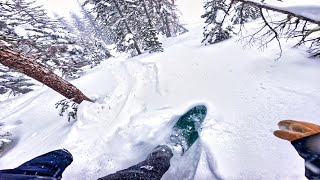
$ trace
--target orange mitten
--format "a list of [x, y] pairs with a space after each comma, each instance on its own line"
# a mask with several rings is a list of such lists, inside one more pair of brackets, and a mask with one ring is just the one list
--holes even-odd
[[313, 135], [319, 133], [320, 133], [320, 126], [315, 124], [301, 121], [289, 120], [283, 120], [278, 123], [278, 125], [280, 130], [278, 130], [274, 131], [274, 135], [282, 139], [290, 141], [290, 142], [298, 139]]

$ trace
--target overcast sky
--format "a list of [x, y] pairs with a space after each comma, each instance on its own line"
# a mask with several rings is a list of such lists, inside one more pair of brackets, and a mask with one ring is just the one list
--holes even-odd
[[58, 14], [59, 16], [68, 17], [70, 14], [70, 12], [79, 13], [80, 13], [80, 7], [79, 9], [77, 0], [37, 0], [37, 4], [38, 3], [45, 6], [43, 7], [48, 10], [48, 14], [49, 13], [53, 12]]
[[204, 10], [203, 9], [203, 3], [202, 5], [203, 0], [176, 0], [178, 7], [183, 14], [183, 19], [187, 21], [188, 22], [192, 23], [193, 22], [197, 22], [201, 21], [200, 17], [202, 14]]
[[[49, 11], [54, 12], [61, 16], [65, 16], [63, 17], [69, 16], [69, 12], [71, 11], [75, 13], [79, 13], [79, 9], [77, 0], [37, 0], [37, 2], [43, 5]], [[188, 22], [193, 22], [198, 21], [200, 20], [199, 16], [200, 17], [203, 11], [202, 8], [202, 4], [203, 0], [176, 0], [178, 7], [183, 14], [183, 19], [187, 21]], [[82, 3], [83, 0], [81, 0]]]

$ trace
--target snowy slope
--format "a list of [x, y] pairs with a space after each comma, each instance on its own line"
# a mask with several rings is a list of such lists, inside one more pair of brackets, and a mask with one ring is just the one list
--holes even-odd
[[303, 161], [288, 142], [275, 138], [272, 133], [277, 127], [277, 122], [282, 119], [297, 119], [320, 123], [320, 83], [320, 61], [306, 58], [303, 50], [291, 49], [291, 43], [284, 44], [284, 54], [278, 62], [273, 61], [278, 51], [277, 46], [271, 46], [262, 53], [253, 49], [243, 49], [242, 44], [235, 43], [233, 39], [215, 45], [200, 46], [203, 25], [195, 19], [190, 26], [190, 32], [179, 37], [167, 39], [164, 43], [166, 49], [164, 53], [146, 54], [130, 59], [119, 57], [106, 61], [81, 78], [72, 82], [87, 95], [97, 99], [96, 103], [83, 102], [78, 109], [78, 121], [69, 123], [66, 118], [59, 116], [54, 104], [63, 97], [46, 87], [14, 99], [0, 103], [0, 122], [5, 122], [7, 129], [13, 134], [15, 144], [0, 160], [0, 169], [13, 168], [36, 156], [58, 148], [66, 148], [74, 155], [74, 161], [63, 175], [64, 179], [94, 179], [127, 167], [141, 161], [156, 145], [163, 143], [178, 116], [197, 103], [204, 103], [210, 108], [203, 127], [200, 140], [182, 157], [173, 157], [171, 168], [162, 179], [214, 179], [218, 173], [223, 179], [289, 179], [305, 179]]
[[[212, 179], [217, 172], [225, 179], [304, 179], [303, 163], [289, 143], [275, 138], [271, 132], [277, 128], [276, 124], [279, 120], [289, 118], [307, 120], [319, 123], [320, 94], [319, 71], [320, 65], [318, 61], [305, 58], [304, 54], [297, 50], [287, 48], [280, 61], [275, 62], [271, 55], [276, 52], [272, 47], [264, 52], [259, 52], [252, 49], [244, 49], [232, 40], [211, 46], [200, 46], [202, 24], [195, 24], [188, 33], [176, 38], [169, 39], [163, 44], [167, 47], [165, 53], [147, 54], [131, 59], [116, 58], [104, 63], [73, 83], [91, 97], [99, 98], [97, 103], [84, 102], [80, 105], [78, 121], [70, 123], [66, 122], [66, 117], [59, 117], [53, 103], [63, 98], [50, 89], [45, 88], [0, 104], [1, 110], [1, 122], [5, 122], [10, 131], [15, 137], [16, 145], [0, 159], [0, 168], [12, 168], [33, 157], [54, 149], [65, 148], [71, 151], [75, 160], [64, 174], [64, 179], [93, 179], [129, 166], [143, 159], [153, 147], [164, 140], [175, 121], [175, 116], [182, 113], [195, 103], [203, 103], [208, 105], [209, 113], [204, 125], [200, 141], [182, 158], [175, 158], [169, 171], [163, 179], [182, 179], [188, 177], [196, 179]], [[182, 167], [190, 164], [189, 168]]]

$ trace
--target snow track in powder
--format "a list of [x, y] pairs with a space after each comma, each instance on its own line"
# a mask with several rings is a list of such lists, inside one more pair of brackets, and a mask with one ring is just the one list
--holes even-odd
[[[157, 72], [157, 66], [153, 63], [142, 63], [133, 60], [125, 62], [117, 60], [110, 63], [112, 67], [104, 68], [111, 71], [115, 81], [116, 87], [105, 97], [99, 97], [96, 103], [85, 102], [80, 105], [78, 113], [78, 119], [72, 127], [68, 136], [63, 145], [66, 148], [74, 155], [74, 162], [66, 172], [66, 178], [70, 178], [77, 176], [88, 177], [88, 179], [97, 178], [126, 167], [143, 159], [154, 146], [164, 138], [162, 134], [164, 128], [155, 127], [154, 119], [161, 118], [159, 126], [166, 126], [163, 122], [164, 118], [169, 120], [171, 116], [164, 117], [166, 108], [158, 110], [158, 118], [154, 117], [154, 113], [151, 114], [147, 112], [146, 99], [154, 97], [156, 95], [161, 95], [158, 85]], [[72, 166], [80, 166], [86, 167], [80, 173], [72, 171]], [[103, 154], [92, 147], [98, 147], [105, 150]], [[154, 140], [152, 144], [148, 143], [148, 137]], [[125, 155], [131, 155], [134, 150], [135, 157]], [[90, 159], [82, 155], [90, 155]], [[88, 167], [86, 164], [95, 164]], [[118, 157], [115, 161], [113, 157]], [[152, 121], [148, 123], [152, 119]]]
[[42, 94], [45, 92], [42, 88], [41, 90], [37, 90], [33, 92], [31, 92], [26, 96], [24, 96], [20, 98], [14, 99], [10, 99], [0, 104], [0, 108], [2, 111], [0, 116], [0, 120], [1, 120], [8, 117], [9, 116], [16, 113], [16, 112], [20, 111], [24, 108], [28, 106]]

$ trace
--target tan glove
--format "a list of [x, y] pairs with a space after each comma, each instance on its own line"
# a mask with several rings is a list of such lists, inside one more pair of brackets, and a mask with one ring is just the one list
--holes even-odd
[[315, 124], [301, 121], [289, 120], [283, 120], [278, 123], [278, 125], [280, 130], [278, 130], [274, 131], [274, 135], [278, 137], [279, 138], [290, 141], [290, 142], [298, 139], [313, 135], [319, 133], [320, 133], [320, 126]]

